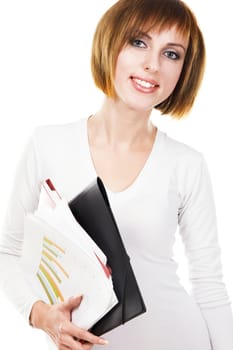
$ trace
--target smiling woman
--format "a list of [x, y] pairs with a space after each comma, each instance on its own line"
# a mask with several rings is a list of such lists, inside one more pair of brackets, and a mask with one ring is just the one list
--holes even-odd
[[[168, 99], [177, 84], [184, 64], [185, 56], [188, 46], [188, 41], [187, 37], [180, 35], [175, 26], [170, 29], [160, 32], [153, 30], [147, 34], [138, 34], [135, 39], [130, 39], [129, 44], [121, 50], [118, 56], [115, 72], [114, 89], [117, 96], [122, 98], [122, 94], [127, 96], [128, 102], [132, 107], [146, 109], [150, 110], [164, 101]], [[181, 102], [178, 107], [175, 104], [169, 108], [172, 110], [177, 110], [177, 115], [183, 113]], [[148, 96], [146, 100], [138, 99], [139, 94], [134, 93], [137, 91]], [[128, 84], [132, 84], [131, 94], [123, 88], [128, 89], [128, 85], [123, 84], [128, 79]], [[160, 75], [155, 73], [160, 71]], [[142, 103], [142, 106], [137, 104]], [[155, 107], [159, 109], [162, 107]]]
[[[4, 84], [1, 114], [6, 117], [1, 131], [1, 154], [6, 173], [1, 182], [1, 213], [6, 210], [6, 198], [9, 204], [0, 242], [0, 282], [5, 295], [1, 297], [1, 332], [4, 349], [21, 348], [45, 349], [44, 337], [29, 326], [29, 322], [49, 335], [57, 349], [90, 349], [93, 344], [106, 342], [70, 322], [72, 310], [80, 305], [82, 299], [78, 297], [53, 306], [42, 303], [22, 278], [18, 266], [23, 238], [23, 216], [37, 207], [39, 187], [44, 179], [50, 177], [69, 201], [97, 176], [101, 177], [105, 185], [112, 209], [131, 260], [147, 309], [145, 314], [104, 335], [109, 341], [108, 350], [134, 350], [139, 347], [163, 350], [233, 350], [233, 321], [230, 301], [233, 297], [233, 283], [231, 271], [226, 269], [233, 264], [227, 232], [232, 228], [230, 206], [218, 205], [227, 201], [226, 195], [231, 191], [231, 171], [227, 162], [231, 157], [229, 144], [232, 140], [230, 130], [213, 117], [217, 111], [223, 121], [225, 116], [222, 110], [229, 102], [231, 87], [227, 85], [231, 67], [224, 74], [223, 53], [230, 43], [220, 32], [229, 33], [225, 20], [218, 28], [211, 22], [216, 16], [219, 24], [221, 11], [227, 16], [227, 4], [212, 15], [216, 5], [207, 1], [131, 0], [93, 2], [91, 12], [88, 4], [75, 1], [63, 2], [40, 0], [40, 5], [24, 0], [19, 3], [9, 0], [0, 11], [0, 22], [8, 33], [1, 46], [5, 48], [1, 67]], [[48, 122], [53, 125], [35, 128], [18, 167], [11, 198], [8, 191], [15, 163], [25, 140], [37, 124], [43, 124]], [[197, 95], [203, 75], [205, 59], [205, 48], [202, 34], [195, 17], [186, 3], [194, 8], [204, 30], [207, 46], [207, 73], [198, 100]], [[196, 149], [201, 149], [208, 157], [214, 185], [221, 233], [218, 238], [213, 194], [205, 158]], [[92, 46], [91, 68], [95, 83], [103, 92], [94, 91], [89, 72], [90, 32], [95, 30], [92, 26], [107, 8], [97, 27]], [[5, 297], [23, 314], [26, 322], [22, 322]], [[218, 96], [224, 85], [224, 107]], [[221, 261], [226, 281], [230, 297], [223, 282]], [[184, 245], [188, 262], [188, 271], [182, 250]], [[224, 174], [224, 182], [219, 176], [219, 168]], [[190, 118], [180, 119], [189, 112]], [[80, 20], [88, 17], [88, 24]], [[219, 242], [223, 253], [221, 260]]]
[[[95, 83], [108, 97], [115, 97], [116, 93], [114, 89], [115, 72], [117, 65], [118, 55], [124, 52], [123, 48], [136, 39], [147, 38], [147, 51], [147, 56], [140, 63], [154, 66], [158, 61], [158, 52], [156, 57], [152, 48], [156, 48], [157, 51], [166, 49], [164, 45], [173, 47], [175, 44], [184, 49], [183, 59], [178, 60], [181, 67], [173, 67], [176, 72], [175, 85], [178, 82], [162, 101], [155, 101], [154, 106], [164, 114], [170, 113], [175, 117], [180, 117], [189, 112], [191, 108], [203, 77], [205, 56], [205, 48], [202, 34], [192, 13], [184, 3], [179, 7], [175, 1], [165, 2], [161, 1], [150, 1], [140, 2], [134, 7], [129, 3], [122, 1], [119, 2], [105, 13], [96, 29], [93, 43], [92, 56], [92, 71]], [[156, 31], [158, 35], [163, 31], [163, 36], [168, 35], [164, 39], [160, 35], [152, 39], [149, 46], [150, 32]], [[160, 41], [158, 46], [157, 44], [158, 37]], [[140, 11], [138, 11], [138, 6], [140, 6]], [[164, 47], [160, 47], [162, 42]], [[102, 48], [104, 42], [104, 51]], [[149, 59], [149, 62], [144, 61]]]

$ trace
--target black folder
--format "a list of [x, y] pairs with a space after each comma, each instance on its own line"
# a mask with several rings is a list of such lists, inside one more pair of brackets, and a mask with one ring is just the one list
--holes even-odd
[[89, 330], [96, 335], [101, 335], [119, 326], [147, 311], [131, 265], [129, 256], [126, 250], [112, 212], [105, 188], [101, 180], [98, 176], [94, 181], [73, 199], [69, 202], [69, 206], [74, 216], [78, 222], [102, 250], [107, 258], [107, 263], [112, 271], [112, 277], [114, 290], [118, 299], [118, 304], [116, 305]]

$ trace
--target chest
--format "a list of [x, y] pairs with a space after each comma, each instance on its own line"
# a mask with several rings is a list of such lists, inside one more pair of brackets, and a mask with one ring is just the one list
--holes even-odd
[[165, 176], [158, 180], [158, 173], [153, 181], [144, 182], [144, 178], [137, 182], [131, 187], [123, 193], [117, 194], [108, 193], [112, 209], [120, 230], [123, 239], [128, 249], [130, 254], [142, 255], [153, 261], [154, 257], [169, 258], [172, 254], [172, 250], [175, 239], [175, 234], [177, 230], [178, 220], [178, 213], [180, 201], [179, 195], [174, 183]]
[[142, 151], [130, 151], [119, 150], [117, 151], [109, 149], [95, 149], [93, 148], [91, 152], [92, 160], [95, 169], [97, 174], [103, 181], [107, 188], [114, 192], [119, 192], [124, 190], [132, 185], [143, 170], [147, 162], [150, 155], [151, 150], [147, 149]]

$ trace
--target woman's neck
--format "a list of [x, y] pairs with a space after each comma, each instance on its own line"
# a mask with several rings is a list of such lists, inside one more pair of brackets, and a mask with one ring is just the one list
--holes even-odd
[[136, 111], [116, 103], [110, 99], [106, 98], [103, 104], [96, 114], [89, 119], [89, 134], [91, 143], [94, 138], [96, 142], [105, 143], [106, 146], [114, 148], [137, 149], [139, 148], [150, 147], [154, 139], [156, 133], [156, 129], [150, 121], [150, 117], [151, 111]]

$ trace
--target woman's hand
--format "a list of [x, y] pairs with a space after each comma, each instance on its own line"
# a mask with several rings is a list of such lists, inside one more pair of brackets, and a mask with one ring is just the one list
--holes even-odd
[[73, 309], [78, 308], [82, 300], [82, 295], [77, 297], [73, 297], [64, 302], [59, 304], [51, 305], [46, 304], [41, 301], [35, 303], [32, 308], [30, 319], [31, 324], [36, 328], [44, 330], [52, 339], [57, 346], [59, 350], [89, 350], [94, 344], [103, 345], [107, 344], [107, 341], [101, 338], [96, 336], [89, 332], [74, 325], [71, 321], [71, 313]]

